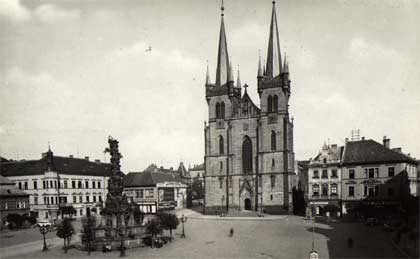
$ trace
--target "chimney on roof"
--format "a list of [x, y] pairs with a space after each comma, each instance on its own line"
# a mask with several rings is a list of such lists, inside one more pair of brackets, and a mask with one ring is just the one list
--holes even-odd
[[383, 138], [383, 145], [384, 147], [389, 149], [390, 147], [390, 139], [385, 136]]
[[89, 156], [85, 156], [85, 160], [89, 161]]
[[100, 163], [100, 159], [95, 159], [95, 163], [99, 164]]
[[74, 158], [73, 155], [69, 155], [69, 158]]
[[345, 138], [345, 143], [347, 143], [349, 139], [347, 138]]
[[365, 137], [362, 137], [361, 140], [365, 140]]

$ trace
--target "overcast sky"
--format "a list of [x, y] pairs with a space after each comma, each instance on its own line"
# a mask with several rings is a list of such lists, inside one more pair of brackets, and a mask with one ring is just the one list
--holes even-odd
[[[37, 159], [47, 150], [49, 141], [55, 154], [65, 156], [72, 155], [87, 156], [103, 160], [108, 134], [120, 141], [120, 150], [123, 155], [122, 165], [125, 172], [142, 170], [150, 163], [176, 168], [182, 159], [187, 166], [203, 162], [204, 150], [203, 130], [208, 111], [204, 88], [206, 65], [208, 59], [211, 77], [214, 82], [220, 19], [220, 1], [199, 0], [133, 1], [50, 1], [0, 0], [0, 155], [12, 159]], [[353, 129], [360, 129], [362, 136], [381, 142], [384, 135], [391, 137], [391, 147], [402, 147], [405, 152], [420, 158], [420, 1], [350, 1], [278, 0], [276, 6], [282, 52], [287, 52], [292, 83], [290, 111], [295, 123], [294, 134], [296, 158], [301, 160], [316, 156], [325, 140], [342, 145]], [[235, 69], [240, 66], [242, 84], [247, 82], [253, 101], [259, 103], [256, 87], [256, 77], [259, 51], [266, 56], [272, 1], [242, 1], [225, 0], [225, 22], [229, 52]], [[145, 52], [150, 44], [152, 52]]]

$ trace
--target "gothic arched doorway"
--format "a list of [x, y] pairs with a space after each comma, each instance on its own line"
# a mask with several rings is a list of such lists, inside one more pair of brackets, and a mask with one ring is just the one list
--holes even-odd
[[248, 198], [247, 197], [244, 201], [244, 209], [247, 210], [251, 210], [251, 200]]
[[252, 173], [252, 143], [251, 139], [247, 136], [245, 136], [242, 147], [242, 162], [243, 172], [244, 174], [251, 173]]

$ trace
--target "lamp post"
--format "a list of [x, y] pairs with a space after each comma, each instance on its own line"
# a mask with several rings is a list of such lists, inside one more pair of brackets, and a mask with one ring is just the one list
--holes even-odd
[[183, 213], [180, 219], [182, 223], [182, 231], [181, 238], [185, 238], [186, 237], [185, 235], [184, 224], [187, 220], [187, 216], [186, 218], [184, 215]]
[[314, 237], [314, 227], [315, 215], [314, 217], [315, 206], [313, 205], [310, 207], [312, 208], [311, 212], [312, 220], [312, 248], [309, 257], [311, 259], [319, 259], [318, 254], [315, 250]]
[[43, 236], [44, 245], [42, 251], [44, 252], [48, 251], [48, 248], [46, 242], [46, 238], [45, 236], [49, 229], [48, 225], [44, 224], [38, 224], [39, 230], [40, 232]]

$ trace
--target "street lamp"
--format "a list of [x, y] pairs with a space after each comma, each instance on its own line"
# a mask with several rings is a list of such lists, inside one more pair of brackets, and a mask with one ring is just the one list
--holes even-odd
[[314, 226], [315, 218], [314, 214], [315, 210], [315, 206], [312, 204], [311, 208], [312, 208], [311, 212], [312, 220], [312, 247], [309, 258], [312, 259], [319, 259], [318, 254], [315, 250], [314, 237]]
[[38, 224], [39, 230], [40, 232], [43, 236], [44, 245], [42, 251], [44, 252], [48, 251], [48, 248], [46, 242], [46, 238], [45, 236], [49, 230], [49, 226], [46, 224]]
[[185, 238], [186, 237], [185, 235], [184, 224], [187, 220], [187, 216], [186, 218], [184, 215], [183, 213], [180, 219], [182, 223], [182, 231], [181, 238]]

